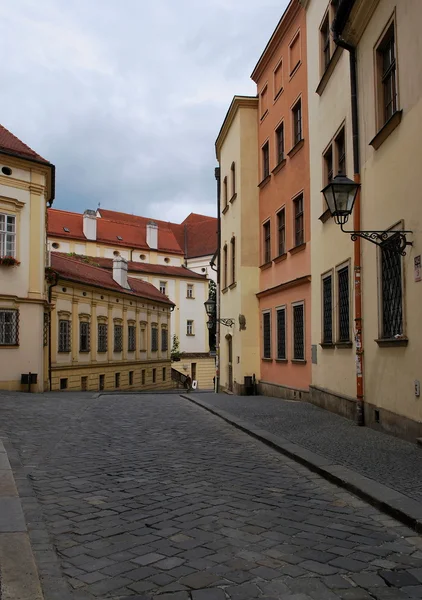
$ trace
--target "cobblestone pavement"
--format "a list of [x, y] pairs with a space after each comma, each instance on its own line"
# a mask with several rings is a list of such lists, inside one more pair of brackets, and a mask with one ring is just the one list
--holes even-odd
[[15, 473], [42, 582], [46, 600], [124, 599], [129, 600], [251, 600], [392, 600], [422, 598], [422, 540], [409, 529], [219, 419], [176, 395], [108, 395], [95, 399], [87, 395], [0, 396], [0, 431]]
[[422, 503], [422, 451], [417, 445], [365, 427], [358, 427], [354, 422], [319, 408], [309, 403], [289, 401], [261, 396], [251, 397], [243, 397], [224, 394], [198, 393], [192, 395], [201, 399], [214, 407], [224, 410], [269, 432], [283, 437], [372, 479], [390, 487]]

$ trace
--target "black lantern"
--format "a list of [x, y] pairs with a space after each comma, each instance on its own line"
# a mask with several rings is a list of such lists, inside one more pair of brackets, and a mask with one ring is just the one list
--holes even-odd
[[336, 223], [342, 225], [346, 223], [352, 212], [358, 189], [359, 189], [360, 184], [356, 183], [344, 175], [339, 174], [322, 190], [330, 212]]
[[207, 315], [212, 318], [215, 314], [216, 310], [216, 302], [213, 298], [208, 298], [208, 299], [204, 304]]
[[212, 330], [215, 324], [215, 321], [213, 319], [209, 319], [207, 322], [207, 328], [210, 330]]

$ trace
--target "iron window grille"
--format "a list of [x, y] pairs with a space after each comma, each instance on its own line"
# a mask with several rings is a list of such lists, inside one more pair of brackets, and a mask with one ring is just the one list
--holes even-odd
[[396, 73], [395, 40], [394, 27], [392, 23], [379, 49], [379, 52], [381, 56], [381, 63], [382, 73], [381, 77], [383, 97], [384, 119], [385, 124], [397, 110], [397, 96]]
[[277, 158], [278, 164], [282, 162], [284, 159], [285, 146], [284, 133], [284, 123], [281, 123], [279, 127], [278, 127], [276, 131], [277, 151]]
[[302, 140], [302, 113], [301, 100], [299, 100], [294, 107], [292, 111], [293, 113], [293, 130], [294, 146]]
[[67, 319], [60, 319], [59, 322], [59, 347], [58, 352], [71, 352], [71, 322]]
[[[123, 348], [123, 326], [121, 325], [115, 324], [114, 327], [114, 352], [122, 352]], [[117, 384], [116, 387], [118, 387]]]
[[279, 256], [283, 255], [286, 251], [285, 240], [285, 210], [284, 208], [279, 211], [277, 215], [278, 221], [278, 250]]
[[186, 334], [189, 335], [193, 335], [193, 324], [194, 324], [193, 320], [187, 320], [187, 325]]
[[323, 343], [328, 344], [333, 343], [333, 309], [332, 286], [332, 275], [324, 277], [322, 285], [323, 289]]
[[350, 341], [350, 304], [349, 281], [349, 267], [347, 266], [338, 270], [337, 274], [338, 280], [338, 323], [339, 327], [338, 338], [340, 342], [346, 342]]
[[394, 250], [394, 245], [388, 244], [381, 245], [381, 276], [382, 298], [382, 326], [384, 338], [393, 338], [394, 336], [403, 334], [403, 311], [402, 304], [403, 300], [402, 279], [402, 260], [401, 255]]
[[14, 309], [9, 310], [0, 310], [0, 346], [15, 346], [19, 345], [19, 311]]
[[128, 325], [128, 351], [133, 353], [136, 349], [136, 327], [133, 325]]
[[304, 221], [303, 198], [303, 194], [294, 200], [295, 225], [295, 246], [298, 246], [304, 243]]
[[277, 310], [277, 358], [281, 360], [286, 360], [286, 309], [282, 308]]
[[11, 257], [16, 258], [16, 218], [14, 215], [0, 214], [0, 257], [10, 256]]
[[271, 260], [271, 230], [270, 221], [268, 221], [263, 225], [264, 233], [264, 264], [270, 262]]
[[234, 236], [231, 240], [231, 268], [232, 266], [231, 271], [232, 271], [231, 276], [232, 283], [236, 283], [236, 241]]
[[335, 140], [336, 147], [337, 161], [337, 174], [346, 175], [346, 161], [345, 138], [345, 132], [344, 127], [339, 133]]
[[168, 349], [168, 331], [166, 328], [162, 328], [161, 333], [161, 348], [162, 352], [166, 352]]
[[107, 324], [103, 323], [99, 323], [98, 326], [98, 352], [107, 352], [107, 348], [108, 328]]
[[264, 313], [263, 316], [263, 358], [271, 358], [271, 317], [270, 313]]
[[156, 325], [152, 325], [151, 330], [151, 351], [153, 352], [157, 352], [158, 350], [158, 329]]
[[79, 352], [90, 352], [90, 324], [87, 322], [80, 322], [79, 329]]
[[43, 345], [44, 347], [48, 346], [49, 333], [50, 317], [50, 313], [44, 313], [43, 330]]
[[305, 360], [304, 343], [304, 304], [293, 305], [293, 332], [294, 360]]
[[270, 172], [269, 165], [269, 144], [267, 141], [262, 148], [262, 157], [263, 175], [263, 179], [264, 179], [269, 176]]

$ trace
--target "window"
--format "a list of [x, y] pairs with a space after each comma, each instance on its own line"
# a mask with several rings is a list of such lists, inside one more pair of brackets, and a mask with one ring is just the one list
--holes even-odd
[[231, 282], [232, 284], [236, 282], [236, 242], [235, 237], [232, 237], [231, 242]]
[[147, 339], [146, 341], [147, 333], [147, 325], [145, 322], [141, 322], [140, 325], [140, 350], [142, 351], [146, 351], [147, 347]]
[[280, 256], [286, 253], [285, 239], [285, 209], [283, 208], [277, 213], [278, 227], [278, 255]]
[[11, 257], [16, 258], [16, 216], [12, 215], [4, 214], [0, 214], [0, 257], [10, 256]]
[[145, 369], [142, 369], [141, 374], [141, 381], [142, 385], [145, 385], [146, 378], [146, 374]]
[[0, 346], [19, 345], [19, 310], [0, 310]]
[[341, 267], [337, 272], [338, 305], [338, 342], [350, 342], [350, 305], [349, 282], [349, 266]]
[[394, 338], [394, 336], [403, 334], [403, 310], [402, 306], [403, 302], [402, 277], [402, 259], [400, 254], [394, 249], [394, 241], [390, 241], [381, 245], [381, 288], [382, 300], [381, 304], [382, 310], [382, 338]]
[[194, 335], [194, 321], [192, 320], [187, 320], [186, 335], [190, 336]]
[[80, 322], [79, 329], [79, 352], [90, 352], [90, 324], [87, 322]]
[[158, 325], [154, 323], [151, 326], [151, 351], [153, 352], [157, 352], [158, 350]]
[[223, 274], [224, 288], [226, 288], [228, 283], [228, 258], [227, 243], [223, 248], [223, 259], [224, 269]]
[[269, 263], [271, 260], [271, 234], [270, 221], [267, 221], [263, 226], [264, 250], [264, 264]]
[[329, 147], [327, 150], [324, 155], [324, 173], [325, 185], [328, 185], [333, 179], [333, 154], [332, 147], [331, 143]]
[[286, 308], [285, 307], [277, 309], [277, 359], [281, 360], [285, 360], [287, 358], [286, 349]]
[[345, 131], [344, 126], [340, 131], [335, 140], [336, 155], [337, 165], [337, 174], [346, 175], [346, 161], [345, 138]]
[[58, 352], [70, 352], [71, 348], [71, 325], [69, 319], [59, 319], [59, 337]]
[[277, 160], [277, 164], [281, 163], [284, 159], [285, 144], [284, 143], [284, 123], [281, 123], [277, 129], [276, 132], [276, 138]]
[[292, 109], [293, 123], [293, 145], [295, 145], [302, 140], [302, 110], [301, 101], [300, 99]]
[[163, 327], [162, 326], [161, 333], [161, 350], [162, 352], [166, 352], [168, 349], [168, 332], [167, 328]]
[[386, 123], [397, 110], [398, 106], [397, 101], [396, 59], [395, 36], [394, 23], [391, 23], [386, 32], [377, 49], [378, 77], [378, 91], [380, 99], [379, 122], [380, 127]]
[[119, 324], [115, 324], [114, 327], [114, 352], [122, 352], [123, 346], [123, 326]]
[[43, 345], [44, 347], [48, 346], [49, 333], [50, 317], [50, 313], [44, 313], [43, 328]]
[[296, 360], [305, 360], [304, 341], [304, 304], [294, 304], [293, 307], [293, 358]]
[[108, 327], [106, 323], [98, 323], [98, 352], [107, 352], [107, 348], [108, 344], [107, 345], [108, 331]]
[[130, 352], [134, 352], [136, 348], [136, 329], [135, 325], [129, 323], [128, 328], [128, 351]]
[[87, 376], [83, 376], [82, 378], [81, 376], [81, 390], [83, 391], [87, 391], [88, 387], [88, 378]]
[[295, 246], [298, 246], [304, 243], [304, 218], [303, 199], [303, 195], [301, 195], [294, 200], [294, 208], [295, 230]]
[[194, 298], [194, 288], [193, 284], [187, 284], [187, 298]]
[[231, 166], [232, 187], [232, 198], [235, 196], [236, 192], [236, 171], [235, 162], [233, 162]]
[[104, 374], [100, 374], [99, 377], [99, 390], [104, 390], [105, 388], [105, 376]]
[[156, 368], [153, 368], [152, 371], [152, 382], [155, 383], [156, 383]]
[[260, 116], [261, 120], [264, 118], [268, 111], [268, 95], [267, 90], [268, 92], [267, 86], [265, 86], [260, 95]]
[[68, 379], [66, 378], [61, 378], [60, 381], [60, 390], [63, 390], [68, 388]]
[[166, 367], [163, 367], [162, 370], [162, 381], [165, 382], [166, 380]]
[[322, 278], [322, 311], [323, 321], [322, 342], [325, 344], [333, 344], [333, 305], [332, 282], [332, 275], [328, 275]]
[[274, 97], [276, 98], [282, 90], [283, 88], [283, 72], [282, 68], [283, 64], [281, 61], [277, 66], [274, 71]]
[[271, 358], [271, 316], [270, 312], [265, 312], [267, 313], [263, 313], [263, 358]]
[[131, 387], [133, 384], [133, 379], [134, 381], [133, 374], [134, 376], [134, 371], [129, 371], [128, 378], [128, 382]]
[[159, 289], [161, 293], [166, 295], [166, 282], [162, 281], [160, 281], [159, 285]]
[[115, 388], [119, 388], [120, 386], [120, 373], [115, 373]]
[[269, 142], [266, 142], [262, 148], [262, 179], [264, 179], [269, 176], [270, 171], [269, 168]]
[[290, 75], [292, 75], [299, 65], [301, 60], [300, 36], [300, 32], [299, 31], [291, 43], [289, 47], [290, 61]]
[[223, 184], [223, 193], [224, 207], [225, 209], [228, 205], [228, 190], [227, 177], [224, 177]]
[[321, 41], [322, 63], [322, 72], [325, 71], [330, 61], [331, 56], [330, 45], [330, 31], [329, 12], [327, 12], [320, 30], [321, 36]]

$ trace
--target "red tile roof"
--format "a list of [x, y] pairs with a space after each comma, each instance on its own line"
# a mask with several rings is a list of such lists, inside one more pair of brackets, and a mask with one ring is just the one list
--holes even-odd
[[44, 162], [47, 164], [51, 164], [47, 160], [42, 157], [29, 147], [20, 140], [4, 127], [5, 126], [0, 125], [0, 149], [23, 158], [32, 159]]
[[216, 219], [190, 223], [186, 226], [187, 252], [186, 258], [192, 258], [211, 255], [214, 255], [218, 244], [218, 223], [217, 219]]
[[151, 284], [139, 279], [128, 277], [128, 282], [130, 286], [130, 290], [123, 288], [115, 282], [112, 276], [112, 271], [86, 263], [79, 259], [73, 258], [57, 253], [51, 253], [51, 268], [56, 272], [64, 279], [113, 291], [174, 306], [174, 304], [163, 294]]
[[214, 217], [212, 217], [195, 213], [190, 213], [182, 223], [183, 224], [191, 224], [206, 221], [215, 221], [218, 220]]

